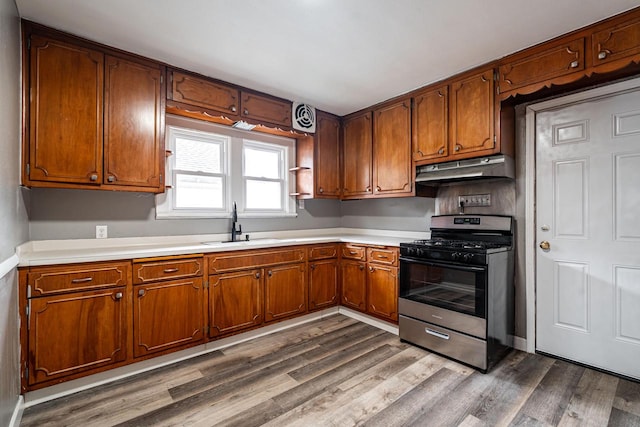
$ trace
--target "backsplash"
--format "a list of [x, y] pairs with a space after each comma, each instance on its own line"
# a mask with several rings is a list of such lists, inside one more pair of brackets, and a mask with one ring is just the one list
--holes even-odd
[[436, 214], [458, 214], [460, 210], [458, 201], [458, 197], [465, 195], [490, 194], [491, 198], [491, 205], [486, 207], [465, 207], [464, 213], [469, 214], [478, 214], [515, 215], [515, 201], [516, 197], [514, 180], [500, 179], [487, 180], [465, 181], [452, 184], [446, 184], [441, 186], [438, 190], [436, 202]]

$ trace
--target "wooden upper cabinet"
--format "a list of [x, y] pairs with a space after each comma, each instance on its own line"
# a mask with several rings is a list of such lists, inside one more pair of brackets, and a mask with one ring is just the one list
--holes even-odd
[[176, 71], [171, 71], [171, 86], [170, 95], [172, 100], [178, 102], [213, 110], [231, 115], [237, 115], [240, 103], [240, 94], [238, 89], [231, 86], [226, 85], [192, 75]]
[[449, 153], [448, 148], [448, 108], [449, 88], [447, 84], [442, 86], [431, 88], [414, 96], [413, 114], [412, 151], [413, 161], [418, 162], [446, 157]]
[[639, 54], [640, 56], [640, 20], [637, 18], [634, 19], [618, 22], [611, 27], [603, 29], [594, 33], [591, 38], [592, 61], [594, 66], [598, 66], [615, 62], [620, 60], [625, 63], [612, 69], [621, 67], [632, 61], [640, 62]]
[[395, 194], [411, 194], [412, 188], [411, 130], [411, 102], [408, 98], [375, 110], [373, 114], [374, 133], [373, 138], [373, 176], [374, 192], [375, 196]]
[[[559, 78], [585, 70], [585, 41], [584, 36], [570, 40], [563, 40], [550, 45], [546, 45], [542, 48], [518, 57], [513, 57], [499, 67], [499, 85], [500, 93], [510, 92], [520, 88], [517, 92], [523, 94], [530, 93], [552, 84], [564, 84], [566, 79]], [[582, 77], [581, 74], [567, 80], [571, 81]]]
[[105, 71], [104, 174], [104, 185], [109, 186], [122, 186], [143, 187], [158, 192], [163, 192], [164, 183], [161, 175], [164, 170], [164, 104], [161, 96], [163, 84], [163, 68], [144, 65], [120, 58], [107, 56]]
[[315, 196], [318, 198], [337, 198], [341, 195], [340, 186], [340, 123], [337, 117], [327, 114], [319, 112], [317, 116], [317, 123], [315, 153], [316, 158], [314, 163], [315, 173]]
[[272, 124], [287, 127], [291, 127], [292, 123], [292, 106], [291, 102], [275, 99], [271, 97], [259, 95], [251, 92], [243, 92], [241, 94], [241, 118], [260, 124]]
[[451, 83], [449, 127], [451, 152], [452, 158], [465, 158], [493, 154], [496, 146], [495, 133], [495, 99], [494, 72], [493, 67], [479, 72], [473, 73]]
[[371, 169], [372, 161], [372, 125], [370, 112], [366, 112], [346, 119], [343, 124], [343, 186], [342, 190], [343, 198], [360, 198], [372, 195], [372, 173]]
[[33, 34], [30, 38], [30, 73], [28, 85], [31, 89], [29, 107], [29, 138], [25, 177], [26, 184], [36, 181], [64, 183], [100, 184], [102, 176], [103, 124], [103, 99], [104, 55], [98, 51]]

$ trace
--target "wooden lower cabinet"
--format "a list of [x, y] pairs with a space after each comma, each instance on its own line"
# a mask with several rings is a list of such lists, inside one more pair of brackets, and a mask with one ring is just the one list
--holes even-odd
[[393, 322], [398, 322], [398, 317], [397, 309], [398, 303], [398, 268], [379, 265], [370, 265], [368, 271], [368, 299], [367, 312], [374, 315]]
[[110, 366], [126, 360], [127, 356], [128, 318], [127, 314], [130, 306], [125, 287], [117, 287], [97, 291], [79, 292], [29, 299], [28, 336], [28, 386], [60, 379], [65, 380], [74, 375]]
[[307, 290], [306, 271], [304, 263], [292, 264], [266, 268], [264, 285], [265, 293], [265, 322], [268, 322], [305, 313], [307, 310]]
[[134, 286], [134, 358], [191, 345], [195, 345], [203, 341], [205, 321], [203, 305], [204, 301], [203, 282], [202, 278], [191, 278]]
[[322, 309], [337, 305], [339, 300], [338, 293], [338, 261], [335, 259], [327, 259], [309, 262], [309, 279], [308, 284], [309, 294], [309, 298], [308, 302], [310, 311]]
[[341, 265], [341, 287], [342, 291], [341, 298], [341, 303], [346, 307], [361, 311], [366, 311], [367, 284], [366, 263], [357, 261], [347, 260], [342, 260]]
[[263, 321], [263, 292], [262, 269], [251, 270], [214, 275], [209, 277], [209, 317], [210, 325], [209, 336], [213, 338], [222, 335], [236, 332], [260, 325]]

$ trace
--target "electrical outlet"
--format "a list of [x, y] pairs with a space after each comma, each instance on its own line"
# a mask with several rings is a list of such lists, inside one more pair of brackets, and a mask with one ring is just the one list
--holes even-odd
[[108, 226], [106, 225], [96, 225], [96, 238], [99, 239], [103, 239], [108, 237]]
[[458, 197], [458, 207], [464, 201], [464, 207], [486, 207], [491, 206], [491, 194], [477, 194], [475, 195], [462, 195]]

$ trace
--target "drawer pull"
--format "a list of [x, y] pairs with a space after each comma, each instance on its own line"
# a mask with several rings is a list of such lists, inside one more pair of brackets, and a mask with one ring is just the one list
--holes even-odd
[[164, 269], [164, 273], [174, 273], [179, 271], [179, 268], [166, 268], [168, 269]]
[[72, 279], [71, 283], [83, 283], [90, 282], [94, 279], [91, 277], [85, 277], [87, 278], [76, 279]]
[[448, 334], [442, 333], [428, 328], [424, 328], [426, 333], [445, 340], [449, 340], [450, 336]]
[[356, 255], [357, 253], [357, 251], [354, 251], [353, 250], [349, 251], [349, 254], [352, 255]]
[[388, 259], [388, 256], [384, 255], [377, 255], [377, 258], [382, 259]]

